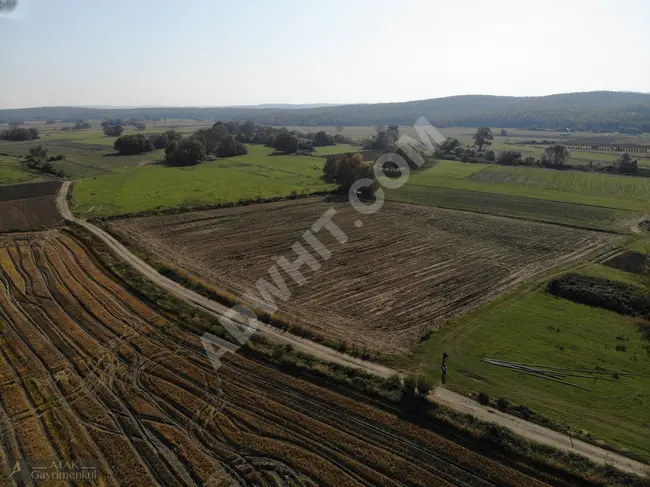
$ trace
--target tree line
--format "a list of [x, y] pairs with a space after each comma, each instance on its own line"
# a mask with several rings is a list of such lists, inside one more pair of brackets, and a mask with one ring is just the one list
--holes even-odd
[[[480, 127], [475, 134], [473, 146], [464, 146], [455, 138], [447, 138], [437, 149], [437, 158], [459, 160], [463, 162], [472, 162], [493, 163], [512, 166], [538, 166], [557, 169], [583, 169], [578, 166], [569, 166], [570, 153], [569, 146], [551, 141], [543, 141], [546, 146], [540, 159], [533, 156], [524, 156], [521, 151], [509, 150], [497, 152], [488, 149], [492, 143], [493, 137], [491, 129], [487, 127]], [[592, 162], [586, 167], [592, 171], [614, 172], [624, 174], [637, 174], [641, 172], [638, 166], [638, 160], [632, 158], [629, 153], [625, 152], [619, 156], [614, 164], [598, 165]]]
[[38, 139], [40, 138], [38, 130], [35, 128], [21, 128], [15, 125], [13, 125], [8, 129], [0, 132], [0, 139], [4, 140], [13, 141], [28, 141]]
[[326, 146], [344, 142], [353, 142], [340, 134], [330, 135], [323, 131], [305, 133], [295, 130], [258, 125], [251, 121], [241, 122], [216, 122], [212, 127], [199, 129], [186, 138], [174, 130], [169, 130], [161, 134], [147, 136], [143, 134], [122, 135], [124, 128], [115, 121], [107, 121], [103, 128], [105, 135], [119, 137], [114, 143], [115, 150], [121, 155], [132, 155], [146, 153], [158, 149], [165, 149], [165, 162], [170, 165], [194, 165], [210, 158], [224, 158], [247, 154], [246, 144], [260, 144], [274, 149], [274, 153], [283, 154], [307, 154], [313, 152], [316, 147]]

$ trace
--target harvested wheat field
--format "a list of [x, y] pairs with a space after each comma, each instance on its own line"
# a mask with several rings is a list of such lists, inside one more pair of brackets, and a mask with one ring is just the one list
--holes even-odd
[[[161, 260], [186, 270], [234, 296], [253, 290], [258, 279], [263, 277], [272, 284], [269, 269], [280, 255], [292, 262], [296, 257], [291, 246], [298, 241], [323, 265], [316, 271], [305, 265], [300, 270], [307, 281], [299, 286], [283, 273], [292, 295], [285, 301], [275, 298], [281, 314], [294, 324], [327, 338], [386, 354], [405, 353], [418, 343], [426, 331], [438, 327], [450, 318], [479, 305], [543, 271], [586, 257], [615, 242], [617, 237], [611, 234], [460, 211], [387, 202], [377, 214], [363, 216], [346, 203], [326, 203], [317, 199], [123, 220], [110, 223], [113, 232], [147, 251], [152, 252]], [[332, 220], [346, 235], [347, 241], [341, 244], [325, 229], [313, 233], [332, 255], [326, 261], [301, 237], [330, 208], [337, 210]], [[361, 219], [363, 227], [355, 227]]]
[[56, 207], [56, 195], [61, 185], [61, 181], [47, 181], [4, 186], [0, 186], [0, 232], [37, 230], [55, 226], [61, 223], [62, 219]]
[[370, 486], [500, 485], [535, 486], [543, 484], [377, 408], [285, 374], [261, 362], [230, 354], [216, 374], [204, 352], [198, 335], [129, 294], [102, 271], [82, 244], [67, 232], [51, 231], [46, 233], [0, 238], [0, 321], [3, 330], [0, 345], [0, 447], [2, 465], [10, 467], [13, 458], [90, 458], [99, 461], [102, 486]]

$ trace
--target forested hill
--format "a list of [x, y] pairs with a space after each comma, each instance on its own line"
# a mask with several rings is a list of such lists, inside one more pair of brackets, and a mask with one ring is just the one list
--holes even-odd
[[55, 120], [71, 121], [110, 118], [159, 119], [163, 117], [172, 118], [219, 120], [251, 120], [261, 124], [276, 125], [305, 125], [309, 126], [328, 125], [410, 125], [423, 116], [436, 126], [478, 126], [528, 128], [573, 128], [583, 130], [617, 131], [621, 128], [632, 128], [650, 132], [650, 94], [602, 91], [553, 95], [541, 97], [515, 97], [476, 95], [467, 95], [399, 103], [364, 104], [295, 109], [278, 108], [222, 107], [213, 108], [171, 107], [116, 109], [96, 109], [73, 107], [53, 107], [10, 110], [0, 110], [0, 121]]

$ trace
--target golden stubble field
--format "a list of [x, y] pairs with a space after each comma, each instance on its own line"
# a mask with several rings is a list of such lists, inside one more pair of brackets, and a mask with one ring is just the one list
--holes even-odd
[[53, 231], [0, 237], [0, 462], [9, 469], [15, 459], [93, 459], [99, 462], [101, 486], [365, 486], [372, 485], [397, 486], [474, 485], [542, 486], [541, 483], [372, 406], [278, 371], [273, 366], [237, 355], [228, 355], [216, 374], [201, 345], [200, 336], [129, 293], [105, 273], [87, 248], [66, 231]]

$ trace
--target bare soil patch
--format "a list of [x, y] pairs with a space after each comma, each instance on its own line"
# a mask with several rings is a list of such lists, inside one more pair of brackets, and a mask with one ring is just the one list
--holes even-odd
[[[273, 282], [268, 273], [278, 257], [297, 258], [291, 246], [298, 241], [316, 257], [321, 267], [316, 271], [305, 265], [300, 269], [306, 279], [303, 285], [296, 285], [286, 273], [282, 274], [291, 291], [291, 298], [284, 302], [277, 300], [281, 314], [295, 324], [335, 340], [389, 354], [408, 352], [428, 330], [435, 329], [451, 318], [471, 309], [544, 271], [587, 257], [616, 241], [617, 237], [610, 234], [453, 210], [388, 203], [376, 215], [362, 216], [348, 204], [323, 202], [314, 199], [219, 210], [117, 221], [111, 224], [112, 228], [167, 262], [190, 272], [226, 292], [239, 297], [254, 289], [259, 277]], [[313, 233], [332, 254], [328, 260], [320, 258], [301, 237], [330, 207], [337, 212], [331, 220], [346, 234], [347, 241], [341, 245], [326, 229]]]
[[48, 181], [44, 182], [29, 183], [6, 186], [0, 186], [0, 232], [37, 230], [59, 225], [62, 219], [56, 207], [56, 196], [61, 185], [61, 181]]

